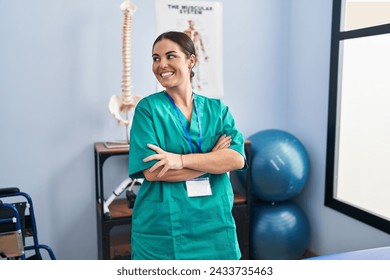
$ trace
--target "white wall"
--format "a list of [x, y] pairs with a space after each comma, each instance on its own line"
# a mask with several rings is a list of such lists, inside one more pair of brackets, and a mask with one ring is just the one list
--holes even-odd
[[[119, 128], [106, 107], [112, 94], [120, 94], [121, 66], [121, 35], [122, 15], [119, 9], [122, 0], [111, 1], [101, 0], [90, 1], [70, 0], [0, 1], [0, 129], [1, 133], [0, 186], [18, 186], [32, 196], [35, 204], [40, 241], [51, 246], [59, 259], [95, 259], [97, 255], [95, 185], [93, 154], [93, 143], [99, 141], [125, 139], [124, 128]], [[223, 0], [224, 30], [224, 102], [230, 106], [240, 128], [247, 137], [257, 131], [267, 128], [287, 129], [300, 138], [307, 148], [312, 162], [312, 171], [308, 185], [299, 199], [309, 216], [313, 229], [312, 251], [324, 253], [386, 244], [386, 235], [323, 206], [326, 140], [326, 121], [329, 60], [331, 0], [312, 1], [258, 0], [243, 1]], [[134, 16], [133, 51], [133, 72], [134, 94], [144, 96], [154, 91], [155, 84], [151, 69], [151, 45], [156, 35], [154, 31], [154, 0], [134, 1], [138, 8]], [[127, 159], [123, 156], [106, 168], [106, 183], [108, 193], [127, 175]]]

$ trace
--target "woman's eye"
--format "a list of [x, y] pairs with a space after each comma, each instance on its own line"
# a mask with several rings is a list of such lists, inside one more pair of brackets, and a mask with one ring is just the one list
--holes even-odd
[[172, 59], [176, 56], [172, 55], [168, 55], [167, 57], [168, 59]]
[[160, 59], [158, 57], [154, 57], [152, 58], [154, 62], [158, 62]]

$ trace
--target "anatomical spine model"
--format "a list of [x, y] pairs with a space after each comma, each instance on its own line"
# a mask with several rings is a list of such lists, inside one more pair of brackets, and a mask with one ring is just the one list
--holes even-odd
[[[124, 14], [124, 19], [122, 33], [122, 81], [121, 85], [122, 89], [122, 96], [113, 95], [109, 102], [109, 111], [115, 118], [120, 125], [123, 124], [126, 126], [126, 130], [127, 142], [129, 142], [129, 132], [131, 125], [131, 118], [129, 118], [129, 113], [137, 104], [141, 97], [132, 95], [131, 65], [131, 51], [132, 45], [131, 41], [132, 25], [132, 16], [136, 10], [136, 6], [129, 0], [125, 0], [120, 7]], [[125, 120], [122, 116], [121, 113], [125, 113]]]

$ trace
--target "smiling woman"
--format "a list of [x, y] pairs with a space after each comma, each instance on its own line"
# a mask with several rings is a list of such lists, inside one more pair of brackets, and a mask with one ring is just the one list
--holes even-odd
[[144, 178], [134, 205], [132, 220], [132, 259], [239, 259], [241, 255], [236, 234], [236, 226], [232, 215], [233, 191], [228, 174], [229, 171], [246, 169], [243, 134], [238, 130], [227, 106], [217, 99], [208, 98], [192, 91], [191, 79], [194, 75], [192, 69], [196, 61], [196, 53], [192, 40], [183, 32], [167, 32], [159, 36], [153, 45], [152, 56], [153, 60], [152, 69], [157, 80], [166, 89], [141, 99], [136, 108], [130, 137], [129, 174], [131, 178]]

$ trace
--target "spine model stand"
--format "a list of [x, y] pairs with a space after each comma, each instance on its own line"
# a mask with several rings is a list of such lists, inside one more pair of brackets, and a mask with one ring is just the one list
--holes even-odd
[[[129, 116], [130, 111], [136, 106], [141, 97], [132, 95], [131, 63], [131, 55], [132, 43], [131, 39], [132, 27], [132, 16], [136, 10], [136, 6], [130, 0], [126, 0], [121, 4], [120, 8], [123, 12], [124, 16], [124, 19], [122, 31], [122, 80], [121, 84], [122, 92], [122, 96], [113, 95], [109, 102], [109, 109], [110, 113], [114, 116], [117, 121], [119, 125], [124, 124], [126, 127], [126, 133], [127, 141], [129, 144], [129, 133], [131, 125], [131, 119]], [[122, 116], [121, 113], [125, 113], [125, 120]]]
[[[127, 143], [129, 143], [129, 136], [131, 125], [131, 118], [129, 117], [129, 113], [137, 104], [142, 97], [132, 95], [131, 63], [131, 52], [132, 44], [131, 40], [132, 26], [132, 16], [136, 10], [136, 6], [130, 0], [126, 0], [121, 4], [120, 8], [123, 12], [124, 18], [122, 33], [122, 81], [121, 85], [122, 89], [122, 96], [113, 95], [109, 102], [109, 111], [116, 119], [119, 125], [124, 124], [126, 128]], [[127, 188], [130, 192], [136, 184], [137, 180], [133, 180], [127, 177], [112, 193], [108, 199], [104, 201], [103, 207], [104, 211], [104, 215], [107, 219], [111, 218], [109, 207], [116, 197], [120, 196]], [[125, 114], [125, 119], [122, 117], [121, 113]]]

